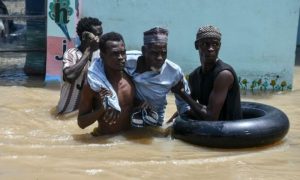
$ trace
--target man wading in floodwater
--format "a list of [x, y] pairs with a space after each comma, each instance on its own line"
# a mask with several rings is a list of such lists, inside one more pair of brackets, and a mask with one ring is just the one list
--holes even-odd
[[78, 123], [79, 127], [84, 128], [98, 121], [98, 127], [93, 130], [92, 135], [96, 136], [106, 134], [116, 133], [129, 128], [130, 126], [130, 116], [133, 109], [135, 93], [135, 88], [129, 76], [123, 71], [126, 59], [126, 53], [125, 44], [123, 38], [120, 34], [113, 32], [102, 35], [100, 42], [100, 54], [101, 58], [94, 61], [88, 71], [88, 82], [84, 84], [79, 108]]
[[196, 114], [196, 119], [209, 120], [234, 120], [242, 118], [239, 86], [236, 74], [233, 68], [218, 58], [218, 55], [221, 44], [221, 34], [217, 27], [211, 26], [204, 26], [199, 29], [196, 36], [195, 47], [199, 54], [200, 58], [201, 66], [195, 69], [189, 76], [189, 84], [191, 91], [191, 96], [184, 92], [183, 87], [183, 83], [179, 83], [172, 91], [184, 99], [191, 107]]
[[84, 81], [85, 83], [87, 70], [93, 58], [93, 52], [97, 51], [99, 47], [99, 39], [102, 34], [102, 22], [95, 18], [90, 17], [86, 17], [81, 19], [78, 23], [76, 30], [81, 42], [80, 46], [77, 48], [73, 48], [69, 49], [64, 53], [63, 60], [63, 80], [61, 88], [60, 97], [57, 107], [57, 114], [59, 115], [72, 112], [78, 109], [79, 102], [80, 98], [80, 94]]
[[[132, 125], [138, 127], [149, 126], [162, 126], [164, 122], [165, 110], [167, 103], [167, 95], [178, 82], [185, 82], [185, 91], [189, 94], [189, 89], [183, 73], [180, 67], [173, 62], [167, 59], [168, 30], [160, 27], [156, 27], [144, 32], [144, 44], [142, 47], [142, 54], [137, 53], [140, 51], [128, 51], [126, 65], [125, 69], [132, 78], [136, 88], [137, 93], [137, 98], [140, 102], [139, 107], [132, 117]], [[177, 109], [180, 115], [190, 112], [190, 108], [188, 104], [179, 97], [180, 96], [175, 95]]]

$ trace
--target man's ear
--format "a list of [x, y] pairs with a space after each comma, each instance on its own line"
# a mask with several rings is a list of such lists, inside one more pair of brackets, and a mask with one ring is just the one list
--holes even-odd
[[198, 46], [198, 42], [196, 40], [194, 43], [196, 51], [197, 50], [199, 49]]

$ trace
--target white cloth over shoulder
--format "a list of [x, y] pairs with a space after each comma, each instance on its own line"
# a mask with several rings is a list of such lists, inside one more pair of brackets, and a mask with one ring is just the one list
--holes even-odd
[[105, 73], [104, 69], [104, 65], [102, 59], [100, 58], [94, 60], [88, 70], [87, 76], [88, 82], [92, 90], [99, 92], [101, 88], [104, 88], [110, 90], [112, 94], [111, 96], [106, 96], [106, 105], [107, 105], [113, 108], [118, 111], [121, 111], [117, 95], [111, 84], [108, 80]]
[[[141, 73], [136, 72], [137, 62], [140, 57], [143, 54], [139, 51], [134, 50], [132, 51], [126, 51], [127, 59], [125, 67], [125, 71], [131, 76], [135, 85], [136, 89], [137, 98], [148, 102], [155, 108], [154, 110], [158, 113], [159, 117], [159, 123], [162, 124], [164, 120], [164, 116], [165, 110], [167, 104], [167, 100], [166, 98], [168, 93], [171, 92], [171, 88], [175, 86], [180, 80], [183, 80], [186, 93], [191, 94], [189, 89], [188, 84], [181, 69], [178, 65], [167, 59], [163, 65], [160, 72], [148, 71]], [[175, 93], [175, 101], [179, 114], [183, 114], [185, 112], [190, 109], [189, 105]]]

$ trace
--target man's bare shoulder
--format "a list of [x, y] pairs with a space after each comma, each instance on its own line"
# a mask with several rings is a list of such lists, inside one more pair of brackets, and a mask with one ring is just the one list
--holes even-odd
[[220, 86], [229, 87], [233, 84], [234, 80], [234, 77], [232, 73], [228, 70], [224, 70], [220, 72], [216, 78], [214, 84], [219, 87]]
[[91, 96], [91, 97], [96, 95], [97, 93], [93, 90], [92, 89], [88, 83], [87, 82], [85, 83], [84, 84], [82, 91], [83, 96]]
[[234, 78], [234, 77], [231, 71], [227, 70], [224, 70], [220, 72], [217, 77], [218, 78], [221, 80], [233, 80]]
[[132, 77], [129, 75], [128, 75], [124, 70], [123, 75], [124, 80], [128, 82], [132, 85], [133, 85]]

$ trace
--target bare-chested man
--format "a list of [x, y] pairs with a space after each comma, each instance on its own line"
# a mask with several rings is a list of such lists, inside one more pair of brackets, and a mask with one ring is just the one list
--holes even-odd
[[84, 85], [79, 108], [78, 123], [79, 127], [84, 128], [92, 124], [96, 121], [98, 121], [98, 128], [95, 128], [92, 134], [96, 135], [116, 133], [129, 128], [130, 126], [130, 116], [132, 112], [135, 94], [135, 88], [128, 75], [123, 70], [126, 59], [126, 53], [125, 44], [123, 38], [120, 34], [113, 32], [102, 35], [100, 42], [100, 56], [101, 58], [93, 62], [88, 72], [88, 82]]

